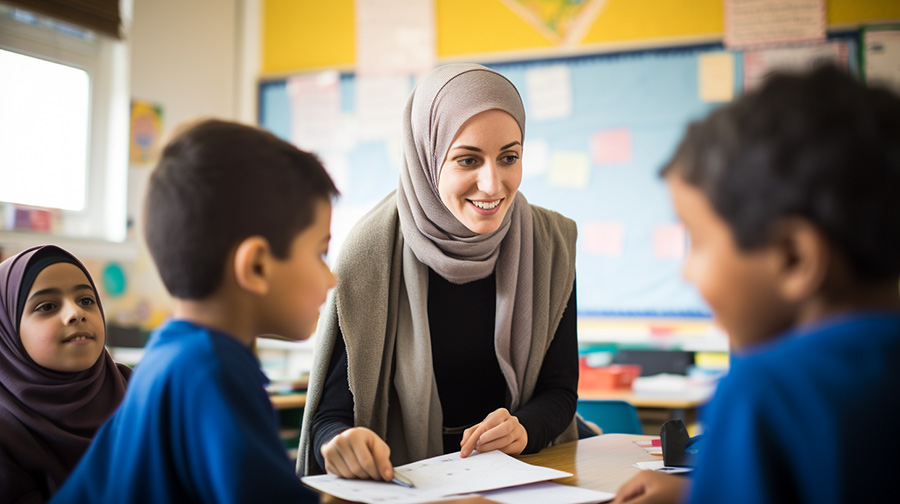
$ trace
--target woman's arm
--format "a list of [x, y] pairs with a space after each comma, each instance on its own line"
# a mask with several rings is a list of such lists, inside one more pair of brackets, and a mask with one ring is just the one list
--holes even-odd
[[531, 399], [514, 413], [528, 434], [528, 442], [522, 453], [534, 453], [547, 446], [570, 425], [575, 415], [577, 400], [578, 366], [576, 294], [575, 284], [561, 320], [543, 362], [534, 393]]
[[320, 468], [324, 471], [325, 465], [324, 458], [321, 453], [321, 448], [337, 435], [353, 426], [353, 398], [349, 388], [347, 369], [347, 355], [342, 334], [339, 333], [336, 338], [335, 346], [332, 352], [326, 380], [323, 388], [321, 400], [319, 406], [316, 410], [312, 424], [312, 440], [314, 456]]

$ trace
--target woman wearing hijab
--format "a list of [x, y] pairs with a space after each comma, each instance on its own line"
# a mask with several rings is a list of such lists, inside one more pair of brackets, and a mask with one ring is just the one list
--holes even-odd
[[310, 380], [298, 457], [298, 474], [326, 471], [337, 476], [391, 480], [393, 466], [445, 453], [500, 450], [508, 454], [532, 453], [555, 442], [577, 439], [574, 423], [578, 380], [575, 300], [575, 223], [559, 214], [529, 204], [517, 190], [522, 176], [521, 160], [525, 117], [521, 98], [513, 84], [497, 72], [476, 64], [455, 64], [438, 67], [420, 81], [407, 102], [403, 118], [404, 159], [398, 188], [359, 221], [345, 242], [335, 268], [339, 282], [328, 301], [318, 328], [316, 362]]
[[0, 492], [3, 502], [22, 503], [45, 502], [63, 482], [88, 447], [96, 431], [113, 412], [122, 399], [131, 369], [113, 361], [105, 347], [105, 320], [95, 285], [84, 266], [74, 256], [56, 246], [41, 246], [26, 250], [0, 263], [0, 426]]

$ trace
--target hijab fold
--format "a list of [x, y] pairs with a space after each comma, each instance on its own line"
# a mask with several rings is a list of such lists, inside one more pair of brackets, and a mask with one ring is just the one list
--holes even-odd
[[[35, 477], [43, 476], [51, 494], [63, 482], [87, 448], [96, 431], [113, 412], [122, 399], [131, 369], [115, 363], [105, 348], [96, 363], [88, 369], [80, 372], [59, 372], [40, 366], [26, 352], [18, 332], [22, 308], [21, 297], [27, 296], [30, 286], [40, 269], [58, 262], [69, 262], [82, 269], [96, 292], [96, 287], [87, 271], [77, 258], [56, 246], [39, 246], [23, 251], [0, 264], [0, 388], [0, 448], [3, 456], [0, 463], [16, 465], [18, 469], [2, 467], [0, 471], [10, 473], [23, 471]], [[102, 315], [102, 306], [98, 297], [97, 302]], [[0, 487], [0, 495], [6, 490]]]

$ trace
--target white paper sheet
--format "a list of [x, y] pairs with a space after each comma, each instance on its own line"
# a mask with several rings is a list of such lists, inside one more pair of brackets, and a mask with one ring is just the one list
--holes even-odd
[[603, 492], [550, 482], [541, 482], [526, 485], [480, 493], [480, 495], [490, 500], [503, 504], [590, 504], [610, 501], [616, 496], [612, 493]]
[[443, 455], [397, 467], [395, 471], [401, 473], [414, 483], [415, 488], [406, 488], [393, 483], [343, 479], [330, 475], [308, 476], [301, 479], [304, 483], [318, 490], [346, 500], [370, 503], [408, 504], [433, 501], [446, 496], [480, 492], [571, 476], [571, 473], [528, 464], [498, 451], [478, 453], [463, 459], [458, 453]]

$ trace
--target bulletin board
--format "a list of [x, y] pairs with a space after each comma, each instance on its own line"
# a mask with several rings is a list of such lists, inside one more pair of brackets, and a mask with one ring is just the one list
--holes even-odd
[[[526, 129], [523, 156], [524, 175], [520, 190], [531, 203], [560, 212], [576, 221], [579, 232], [576, 263], [578, 312], [580, 316], [709, 317], [709, 308], [691, 285], [681, 279], [681, 266], [688, 244], [658, 171], [674, 150], [688, 122], [701, 118], [721, 104], [701, 98], [701, 60], [707, 55], [723, 52], [721, 44], [699, 45], [549, 59], [486, 64], [510, 79], [518, 87], [526, 107]], [[398, 185], [399, 144], [358, 140], [347, 145], [341, 157], [343, 176], [337, 178], [342, 195], [336, 206], [332, 229], [337, 245], [353, 221]], [[291, 140], [291, 107], [285, 79], [260, 83], [260, 124], [286, 139]], [[353, 113], [355, 75], [341, 74], [339, 78], [341, 112]], [[549, 100], [535, 95], [548, 92], [536, 80], [557, 78], [560, 74], [569, 84], [569, 92]], [[832, 34], [829, 39], [847, 42], [851, 46], [849, 67], [856, 69], [858, 33]], [[735, 93], [742, 88], [742, 53], [732, 51]], [[568, 100], [567, 111], [538, 110]]]

